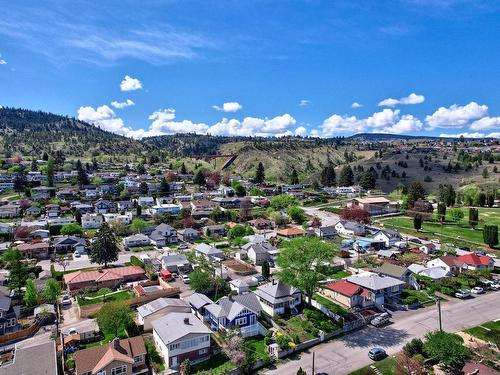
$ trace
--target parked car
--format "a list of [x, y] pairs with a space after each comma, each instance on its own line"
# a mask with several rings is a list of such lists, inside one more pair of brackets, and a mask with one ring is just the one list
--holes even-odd
[[455, 297], [462, 299], [464, 299], [470, 297], [471, 295], [470, 291], [465, 289], [460, 289], [459, 291], [455, 293]]
[[189, 284], [190, 280], [189, 275], [183, 274], [182, 276], [182, 280], [185, 284]]
[[471, 293], [474, 294], [482, 294], [484, 291], [484, 289], [480, 287], [475, 287], [471, 289]]
[[81, 257], [81, 255], [79, 251], [75, 251], [73, 255], [74, 255], [75, 258], [77, 258]]
[[410, 241], [414, 243], [420, 244], [423, 242], [417, 238], [411, 238]]
[[188, 245], [184, 244], [182, 244], [178, 246], [179, 251], [180, 250], [184, 250], [189, 248]]
[[369, 358], [373, 360], [379, 360], [384, 358], [388, 355], [387, 354], [385, 350], [381, 348], [376, 347], [371, 349], [370, 350], [368, 353]]
[[429, 242], [436, 244], [440, 244], [440, 240], [438, 239], [431, 239], [431, 241]]
[[71, 297], [67, 294], [62, 297], [61, 304], [64, 306], [71, 305], [72, 303]]
[[500, 282], [493, 282], [490, 287], [491, 287], [491, 289], [495, 290], [499, 290], [500, 288]]
[[383, 314], [381, 315], [376, 317], [370, 321], [370, 324], [376, 327], [379, 327], [389, 323], [390, 322], [389, 317], [388, 315], [382, 316]]

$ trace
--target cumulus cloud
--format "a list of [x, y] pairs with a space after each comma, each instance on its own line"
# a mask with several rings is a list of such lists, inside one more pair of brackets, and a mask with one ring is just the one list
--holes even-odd
[[0, 65], [6, 65], [7, 64], [6, 60], [5, 60], [0, 57]]
[[131, 91], [138, 90], [142, 89], [142, 84], [140, 80], [132, 77], [128, 75], [127, 74], [121, 82], [120, 87], [121, 91]]
[[353, 102], [351, 105], [351, 108], [355, 109], [363, 107], [363, 105], [357, 102]]
[[223, 106], [213, 105], [212, 108], [218, 111], [227, 112], [236, 112], [241, 109], [242, 109], [242, 105], [240, 103], [236, 102], [227, 102], [222, 105]]
[[78, 119], [92, 124], [104, 130], [112, 132], [118, 134], [123, 135], [127, 135], [132, 129], [126, 126], [121, 118], [116, 117], [115, 113], [108, 105], [103, 105], [95, 109], [90, 106], [83, 106], [79, 108], [78, 113]]
[[470, 125], [470, 129], [473, 130], [487, 130], [496, 128], [500, 128], [500, 117], [484, 117], [480, 119], [475, 121]]
[[116, 101], [111, 102], [111, 104], [114, 108], [121, 109], [131, 106], [134, 106], [135, 104], [136, 103], [131, 100], [132, 99], [128, 99], [124, 102], [120, 102]]
[[291, 130], [296, 123], [296, 121], [290, 114], [284, 114], [270, 119], [266, 118], [245, 117], [242, 121], [235, 119], [224, 119], [208, 128], [207, 133], [214, 135], [243, 136], [250, 136], [254, 135], [259, 136], [277, 136], [290, 135], [292, 134]]
[[318, 135], [328, 137], [337, 135], [339, 133], [359, 133], [368, 131], [399, 134], [417, 131], [422, 129], [422, 122], [417, 118], [412, 115], [400, 115], [400, 110], [385, 109], [375, 113], [364, 119], [359, 119], [355, 116], [343, 116], [335, 114], [326, 119], [320, 127], [320, 131], [315, 132], [311, 132], [311, 135]]
[[500, 138], [500, 132], [494, 132], [487, 134], [479, 132], [464, 132], [456, 134], [442, 133], [441, 132], [440, 137], [451, 138], [458, 138], [462, 136], [465, 138]]
[[485, 105], [480, 105], [475, 102], [471, 102], [463, 107], [455, 104], [447, 108], [441, 107], [431, 115], [426, 116], [425, 120], [430, 129], [441, 128], [461, 128], [468, 124], [471, 121], [485, 117], [488, 113], [488, 107]]
[[302, 137], [307, 136], [307, 130], [304, 126], [300, 126], [295, 129], [294, 133], [296, 136], [300, 136]]
[[300, 99], [299, 106], [307, 106], [311, 103], [310, 100], [302, 99], [301, 101]]
[[385, 99], [378, 103], [378, 106], [384, 106], [393, 107], [397, 105], [411, 105], [423, 103], [425, 101], [425, 97], [423, 95], [419, 95], [414, 93], [412, 93], [406, 97], [402, 97], [398, 99], [390, 98]]

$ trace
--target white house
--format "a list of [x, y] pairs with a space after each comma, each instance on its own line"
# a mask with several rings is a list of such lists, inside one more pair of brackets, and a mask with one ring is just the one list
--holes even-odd
[[123, 239], [123, 243], [126, 247], [130, 248], [131, 247], [136, 247], [147, 246], [151, 244], [151, 242], [149, 238], [143, 234], [137, 234], [125, 238]]
[[152, 322], [153, 330], [153, 338], [160, 355], [164, 358], [164, 361], [169, 369], [177, 369], [184, 359], [189, 358], [190, 362], [193, 364], [209, 359], [210, 355], [210, 338], [211, 330], [203, 323], [190, 313], [172, 312]]
[[384, 243], [386, 248], [388, 248], [396, 245], [397, 242], [401, 241], [402, 237], [401, 236], [397, 231], [389, 229], [384, 229], [386, 230], [381, 230], [375, 233], [373, 237], [374, 239], [385, 242]]
[[87, 213], [83, 215], [82, 216], [81, 221], [83, 230], [84, 229], [96, 229], [100, 228], [103, 223], [103, 217], [99, 214], [95, 214]]
[[281, 282], [273, 280], [272, 282], [259, 286], [254, 293], [258, 298], [262, 308], [266, 313], [272, 316], [281, 315], [287, 312], [294, 311], [301, 302], [302, 299], [301, 292], [297, 289]]
[[345, 236], [364, 235], [366, 231], [366, 229], [365, 225], [356, 222], [344, 220], [340, 220], [340, 221], [336, 223], [334, 227], [337, 232], [338, 233]]
[[138, 306], [137, 311], [138, 323], [143, 326], [144, 331], [152, 331], [152, 322], [161, 317], [172, 312], [191, 313], [191, 307], [188, 302], [184, 300], [176, 298], [159, 298], [139, 307]]
[[118, 222], [122, 224], [127, 225], [131, 224], [133, 218], [133, 214], [131, 212], [127, 212], [123, 214], [111, 213], [103, 214], [104, 220], [105, 222], [109, 223], [114, 222]]

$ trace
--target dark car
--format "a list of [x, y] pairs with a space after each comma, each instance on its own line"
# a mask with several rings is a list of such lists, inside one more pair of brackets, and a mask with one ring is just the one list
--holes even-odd
[[414, 243], [420, 244], [423, 242], [417, 238], [411, 238], [410, 241]]
[[369, 358], [373, 360], [380, 360], [388, 356], [384, 349], [376, 347], [377, 348], [372, 348], [368, 353]]

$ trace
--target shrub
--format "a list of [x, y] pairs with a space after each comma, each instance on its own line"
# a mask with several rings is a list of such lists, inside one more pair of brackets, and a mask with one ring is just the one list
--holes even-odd
[[418, 338], [414, 338], [403, 347], [403, 351], [409, 356], [414, 356], [418, 354], [421, 354], [423, 350], [423, 344], [422, 340]]

